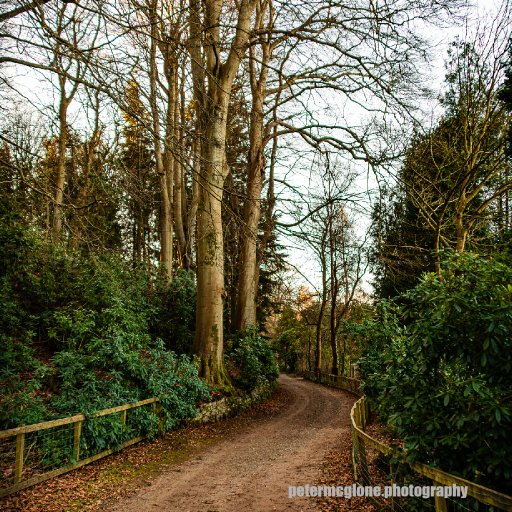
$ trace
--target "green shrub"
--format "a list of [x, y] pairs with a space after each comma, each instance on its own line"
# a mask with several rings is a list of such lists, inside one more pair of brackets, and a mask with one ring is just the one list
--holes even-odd
[[32, 348], [26, 343], [15, 340], [8, 336], [0, 335], [0, 387], [3, 391], [0, 395], [0, 429], [13, 428], [19, 425], [41, 422], [48, 418], [49, 413], [42, 395], [40, 393], [44, 383], [52, 371], [47, 365], [41, 363], [34, 357]]
[[388, 301], [380, 304], [378, 317], [366, 327], [367, 350], [360, 363], [361, 375], [365, 382], [365, 391], [382, 418], [386, 420], [406, 443], [410, 456], [511, 493], [512, 461], [512, 445], [509, 440], [512, 433], [512, 269], [506, 265], [467, 254], [453, 255], [444, 262], [442, 275], [426, 274], [418, 286], [400, 297], [402, 307]]
[[177, 269], [169, 286], [162, 278], [158, 279], [152, 296], [155, 308], [149, 327], [152, 336], [162, 339], [166, 347], [176, 352], [191, 355], [193, 351], [193, 342], [195, 327], [195, 313], [196, 293], [195, 276], [193, 272]]
[[273, 383], [279, 375], [279, 370], [275, 355], [271, 347], [267, 341], [257, 333], [256, 329], [249, 329], [233, 339], [232, 346], [226, 351], [226, 361], [229, 374], [235, 385], [235, 386], [247, 391], [251, 391], [260, 385], [267, 383]]
[[[138, 420], [128, 428], [141, 433], [152, 435], [160, 428], [170, 428], [195, 415], [197, 402], [207, 399], [209, 394], [207, 387], [198, 377], [196, 366], [186, 357], [177, 355], [169, 350], [172, 336], [179, 338], [175, 345], [182, 347], [190, 344], [194, 305], [190, 303], [195, 293], [195, 285], [192, 275], [177, 271], [175, 281], [167, 288], [157, 273], [144, 268], [133, 269], [117, 255], [81, 256], [48, 243], [24, 226], [0, 196], [0, 294], [0, 380], [3, 392], [0, 397], [0, 429], [70, 415], [81, 412], [87, 415], [98, 410], [155, 396], [160, 399], [161, 424], [154, 413], [146, 407], [133, 413]], [[84, 428], [84, 451], [91, 453], [112, 442], [106, 434], [106, 424], [112, 422], [112, 437], [121, 441], [128, 431], [116, 418], [94, 421]], [[167, 336], [165, 344], [158, 336], [158, 331]], [[175, 305], [172, 312], [164, 313], [171, 303]]]
[[71, 351], [59, 353], [54, 359], [61, 388], [60, 393], [52, 398], [51, 406], [60, 416], [73, 414], [78, 410], [87, 415], [99, 410], [152, 397], [159, 397], [158, 416], [148, 406], [129, 411], [132, 427], [128, 430], [119, 423], [119, 418], [112, 416], [86, 423], [87, 427], [84, 431], [84, 447], [91, 453], [96, 453], [105, 447], [121, 443], [128, 438], [142, 435], [153, 436], [160, 430], [167, 430], [196, 415], [196, 403], [209, 398], [209, 391], [205, 383], [199, 379], [196, 366], [185, 356], [178, 356], [164, 349], [161, 342], [142, 351], [129, 349], [118, 343], [111, 343], [105, 340], [98, 340], [96, 345], [91, 343], [88, 353]]
[[296, 310], [288, 305], [282, 309], [273, 342], [277, 355], [279, 365], [283, 371], [289, 371], [293, 372], [298, 370], [301, 359], [304, 357], [304, 353], [307, 349], [307, 332], [302, 321], [297, 319]]

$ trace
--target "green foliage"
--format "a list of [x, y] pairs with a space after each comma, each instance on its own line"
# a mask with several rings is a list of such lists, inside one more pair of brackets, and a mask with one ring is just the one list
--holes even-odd
[[81, 352], [60, 352], [54, 359], [59, 379], [62, 383], [61, 392], [52, 399], [51, 406], [62, 415], [70, 415], [79, 410], [87, 415], [99, 410], [155, 396], [159, 398], [159, 415], [155, 414], [150, 408], [145, 407], [130, 411], [131, 427], [123, 426], [115, 415], [96, 419], [86, 423], [84, 447], [89, 453], [96, 453], [108, 446], [117, 446], [127, 439], [140, 435], [153, 436], [160, 430], [168, 430], [178, 425], [181, 421], [196, 416], [196, 401], [208, 399], [209, 393], [206, 384], [198, 378], [196, 365], [186, 356], [178, 356], [164, 349], [161, 342], [155, 343], [153, 347], [142, 351], [128, 349], [120, 343], [102, 342], [98, 341]]
[[279, 375], [279, 370], [275, 356], [270, 344], [253, 329], [249, 329], [233, 339], [231, 347], [229, 347], [226, 353], [226, 364], [231, 378], [236, 386], [246, 391], [251, 391], [260, 385], [267, 383], [273, 383]]
[[[132, 269], [120, 258], [111, 255], [89, 256], [66, 254], [62, 248], [45, 243], [22, 225], [4, 197], [0, 205], [0, 300], [0, 321], [2, 350], [0, 354], [0, 380], [4, 392], [0, 398], [0, 429], [83, 412], [86, 416], [98, 410], [155, 396], [159, 398], [160, 420], [148, 407], [134, 413], [137, 422], [130, 427], [122, 426], [116, 418], [101, 418], [84, 426], [84, 453], [95, 453], [115, 441], [120, 444], [131, 431], [152, 436], [160, 428], [172, 428], [184, 419], [196, 415], [196, 402], [209, 398], [207, 386], [199, 379], [196, 367], [189, 358], [169, 351], [173, 336], [178, 336], [173, 345], [181, 348], [190, 344], [195, 288], [192, 276], [178, 272], [175, 283], [166, 289], [158, 276], [144, 268]], [[158, 336], [159, 332], [168, 334], [165, 343]], [[164, 315], [165, 308], [171, 308], [171, 312]]]
[[[434, 234], [423, 220], [417, 207], [415, 206], [407, 180], [407, 174], [411, 174], [410, 163], [412, 159], [417, 167], [419, 158], [414, 154], [424, 141], [417, 140], [412, 142], [404, 167], [400, 170], [401, 178], [404, 183], [391, 190], [385, 189], [379, 202], [375, 206], [372, 213], [373, 222], [372, 235], [375, 242], [371, 256], [371, 263], [375, 275], [374, 284], [377, 296], [381, 298], [390, 298], [411, 288], [417, 284], [422, 273], [434, 269], [432, 252], [434, 247]], [[429, 169], [434, 166], [425, 166]]]
[[48, 367], [37, 360], [30, 345], [35, 333], [30, 328], [30, 313], [19, 304], [23, 302], [23, 288], [30, 286], [33, 279], [25, 270], [30, 266], [32, 252], [35, 246], [34, 238], [21, 223], [21, 218], [11, 198], [7, 195], [0, 194], [0, 348], [0, 386], [2, 390], [0, 397], [0, 424], [9, 427], [19, 424], [38, 422], [46, 418], [47, 412], [40, 390], [43, 382], [49, 371]]
[[14, 340], [8, 336], [0, 335], [0, 376], [0, 386], [2, 390], [0, 401], [0, 425], [4, 428], [14, 427], [20, 425], [40, 422], [48, 419], [48, 410], [41, 394], [42, 385], [51, 372], [50, 368], [40, 362], [34, 357], [32, 348], [28, 344]]
[[[500, 90], [499, 95], [500, 100], [504, 103], [506, 109], [509, 113], [512, 112], [512, 39], [510, 39], [508, 52], [509, 54], [507, 62], [505, 64], [505, 75], [506, 77], [502, 85]], [[512, 157], [512, 128], [508, 125], [507, 132], [507, 145], [506, 149], [508, 157]]]
[[259, 278], [257, 298], [257, 319], [258, 325], [263, 326], [267, 318], [273, 314], [279, 313], [283, 307], [279, 297], [279, 289], [282, 284], [284, 272], [287, 268], [285, 246], [279, 244], [275, 233], [271, 233], [266, 242], [263, 258], [259, 271]]
[[365, 390], [380, 416], [388, 422], [405, 442], [411, 458], [438, 465], [447, 470], [457, 472], [468, 478], [511, 492], [512, 462], [512, 446], [510, 442], [512, 421], [512, 268], [497, 262], [465, 254], [456, 254], [445, 260], [442, 275], [426, 274], [419, 285], [401, 296], [402, 307], [390, 302], [381, 302], [376, 320], [368, 323], [363, 333], [366, 338], [367, 350], [360, 363], [361, 375], [365, 382]]
[[174, 274], [172, 282], [169, 286], [162, 277], [158, 280], [155, 287], [155, 300], [156, 306], [153, 317], [150, 321], [150, 331], [152, 335], [163, 340], [166, 347], [179, 353], [192, 354], [193, 340], [195, 325], [195, 314], [196, 290], [194, 273], [179, 268]]
[[283, 309], [280, 317], [275, 340], [274, 342], [278, 356], [279, 365], [285, 371], [295, 371], [299, 369], [300, 365], [307, 342], [303, 337], [305, 330], [304, 324], [298, 319], [296, 312], [290, 305], [286, 305]]
[[[446, 67], [446, 91], [441, 100], [445, 113], [430, 130], [417, 132], [409, 143], [399, 172], [398, 185], [385, 193], [373, 211], [373, 236], [375, 243], [373, 262], [377, 295], [382, 298], [393, 297], [415, 286], [423, 272], [436, 269], [438, 251], [444, 247], [463, 249], [483, 254], [495, 254], [510, 246], [510, 228], [509, 217], [512, 180], [510, 161], [511, 149], [512, 75], [510, 61], [505, 64], [506, 79], [498, 91], [497, 86], [501, 72], [485, 56], [488, 50], [473, 42], [456, 39], [450, 46]], [[477, 147], [468, 141], [479, 140]]]
[[340, 347], [338, 356], [339, 360], [340, 375], [350, 376], [350, 365], [358, 361], [362, 353], [362, 349], [359, 337], [363, 327], [373, 317], [375, 310], [374, 306], [367, 303], [353, 300], [348, 317], [340, 321], [337, 334]]

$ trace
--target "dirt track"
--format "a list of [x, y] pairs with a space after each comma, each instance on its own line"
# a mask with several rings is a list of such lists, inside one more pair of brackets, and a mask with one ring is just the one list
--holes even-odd
[[171, 511], [189, 512], [233, 512], [299, 510], [316, 510], [315, 498], [288, 498], [288, 485], [317, 484], [322, 461], [328, 453], [350, 437], [349, 422], [349, 413], [354, 397], [348, 393], [314, 384], [298, 378], [282, 375], [279, 381], [291, 399], [280, 414], [267, 420], [251, 424], [216, 444], [204, 449], [192, 458], [158, 477], [150, 486], [134, 496], [121, 500], [110, 511], [115, 512]]

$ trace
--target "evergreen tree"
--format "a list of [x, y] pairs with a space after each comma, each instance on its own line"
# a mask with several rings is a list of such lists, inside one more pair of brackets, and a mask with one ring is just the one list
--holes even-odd
[[[505, 64], [505, 80], [500, 91], [499, 96], [500, 100], [504, 103], [506, 108], [508, 112], [512, 112], [512, 38], [509, 41], [509, 60]], [[507, 155], [512, 158], [512, 129], [509, 127], [507, 135]]]
[[123, 116], [125, 123], [123, 127], [124, 142], [122, 146], [122, 154], [119, 162], [122, 182], [125, 195], [123, 217], [122, 222], [125, 229], [125, 244], [131, 248], [133, 266], [142, 261], [149, 261], [152, 255], [152, 242], [156, 234], [155, 224], [157, 204], [156, 193], [158, 189], [157, 185], [153, 152], [151, 148], [151, 137], [147, 112], [140, 98], [140, 89], [136, 81], [131, 81], [126, 90], [126, 106], [123, 110]]

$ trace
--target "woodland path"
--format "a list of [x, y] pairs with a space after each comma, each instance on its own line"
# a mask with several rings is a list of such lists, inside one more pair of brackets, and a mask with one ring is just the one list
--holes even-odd
[[318, 484], [322, 460], [340, 444], [347, 446], [351, 435], [349, 413], [355, 398], [349, 393], [315, 384], [296, 377], [281, 375], [279, 379], [280, 386], [286, 390], [289, 397], [288, 403], [278, 415], [245, 426], [219, 442], [200, 451], [191, 458], [157, 477], [150, 486], [131, 497], [122, 499], [110, 508], [111, 512], [175, 511], [183, 512], [203, 512], [298, 511], [318, 510], [315, 498], [288, 498], [288, 485]]

